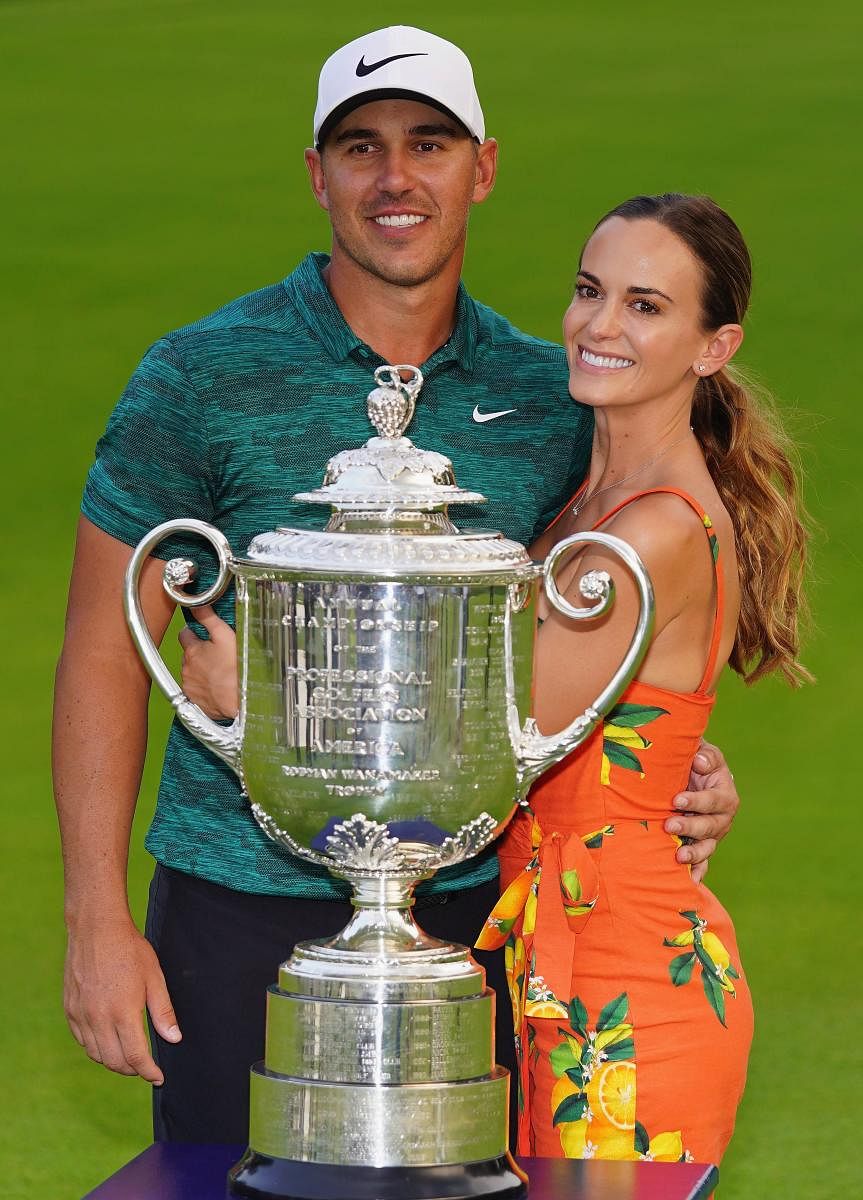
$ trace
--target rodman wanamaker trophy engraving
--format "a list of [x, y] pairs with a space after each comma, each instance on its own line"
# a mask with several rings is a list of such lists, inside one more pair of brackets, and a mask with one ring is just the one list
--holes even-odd
[[[355, 915], [329, 940], [298, 944], [268, 995], [265, 1060], [251, 1068], [250, 1148], [229, 1177], [235, 1196], [353, 1199], [524, 1195], [526, 1187], [507, 1150], [508, 1076], [493, 1059], [493, 997], [467, 949], [425, 936], [412, 917], [413, 888], [436, 871], [477, 854], [499, 833], [534, 779], [585, 740], [630, 680], [642, 659], [653, 620], [650, 580], [630, 546], [608, 535], [583, 532], [561, 541], [542, 565], [532, 562], [523, 546], [489, 532], [459, 532], [446, 513], [449, 503], [479, 504], [484, 497], [457, 487], [449, 459], [417, 448], [405, 435], [423, 379], [416, 367], [379, 367], [367, 409], [379, 436], [330, 460], [323, 486], [294, 499], [332, 507], [324, 531], [281, 528], [256, 536], [243, 557], [235, 556], [222, 533], [200, 520], [170, 520], [151, 531], [136, 548], [127, 574], [125, 599], [131, 631], [148, 669], [183, 724], [237, 773], [259, 826], [282, 847], [350, 882]], [[637, 581], [642, 607], [631, 645], [619, 669], [591, 706], [559, 734], [544, 737], [529, 714], [539, 581], [554, 606], [577, 622], [603, 614], [613, 600], [613, 584], [605, 572], [588, 573], [580, 584], [586, 607], [571, 605], [554, 584], [555, 569], [563, 557], [597, 543], [617, 553]], [[212, 721], [186, 697], [162, 661], [143, 620], [137, 585], [142, 564], [166, 536], [192, 532], [210, 541], [219, 559], [214, 586], [193, 595], [183, 590], [197, 575], [193, 561], [174, 559], [165, 566], [164, 587], [184, 607], [209, 603], [235, 581], [241, 711], [230, 727]]]

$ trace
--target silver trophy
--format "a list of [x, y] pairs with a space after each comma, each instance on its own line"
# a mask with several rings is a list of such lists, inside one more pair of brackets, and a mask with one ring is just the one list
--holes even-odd
[[[352, 1199], [524, 1195], [526, 1182], [508, 1153], [508, 1075], [493, 1058], [493, 996], [466, 948], [428, 937], [411, 913], [416, 883], [481, 851], [501, 831], [534, 780], [588, 738], [634, 675], [647, 647], [653, 616], [652, 588], [641, 561], [627, 544], [609, 535], [581, 532], [558, 543], [543, 564], [535, 564], [521, 545], [492, 532], [460, 533], [446, 513], [449, 503], [481, 503], [484, 497], [457, 487], [449, 459], [417, 448], [405, 435], [423, 378], [416, 367], [378, 367], [367, 410], [378, 436], [329, 460], [323, 487], [294, 499], [332, 507], [323, 532], [281, 528], [256, 536], [243, 557], [234, 556], [224, 535], [202, 520], [173, 520], [156, 527], [137, 545], [126, 576], [125, 601], [130, 630], [147, 668], [187, 729], [237, 772], [257, 823], [282, 847], [350, 882], [354, 915], [332, 939], [298, 944], [268, 996], [265, 1060], [251, 1067], [250, 1149], [229, 1175], [235, 1196]], [[555, 586], [555, 568], [563, 557], [597, 544], [618, 554], [638, 583], [642, 608], [628, 652], [614, 676], [592, 705], [559, 734], [544, 737], [529, 714], [540, 578], [552, 605], [576, 622], [600, 616], [613, 602], [613, 583], [605, 572], [591, 572], [580, 581], [586, 607], [573, 606]], [[164, 567], [164, 589], [183, 607], [210, 603], [235, 581], [240, 709], [231, 726], [218, 725], [187, 698], [166, 667], [144, 623], [137, 586], [142, 565], [164, 537], [197, 533], [215, 547], [220, 569], [213, 587], [193, 595], [183, 590], [197, 575], [193, 561], [175, 558]]]

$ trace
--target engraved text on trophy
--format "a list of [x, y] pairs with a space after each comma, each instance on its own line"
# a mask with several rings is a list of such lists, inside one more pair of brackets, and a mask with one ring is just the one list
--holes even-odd
[[[438, 843], [455, 832], [475, 809], [476, 794], [499, 797], [495, 811], [505, 811], [515, 795], [515, 775], [505, 716], [506, 690], [502, 585], [461, 586], [378, 582], [345, 584], [307, 581], [258, 583], [257, 618], [247, 631], [247, 745], [256, 749], [243, 760], [250, 793], [266, 788], [273, 820], [301, 843], [321, 848], [335, 821], [359, 812], [384, 822], [400, 839]], [[532, 653], [533, 607], [516, 618], [515, 654], [523, 656]], [[517, 670], [516, 678], [529, 678], [529, 671]], [[528, 697], [518, 697], [526, 711]]]

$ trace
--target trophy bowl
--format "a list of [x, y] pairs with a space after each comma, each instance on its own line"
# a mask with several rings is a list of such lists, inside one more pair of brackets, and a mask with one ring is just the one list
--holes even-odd
[[[521, 1196], [526, 1182], [507, 1152], [507, 1073], [493, 1064], [493, 996], [466, 948], [427, 937], [412, 918], [413, 892], [417, 882], [480, 852], [500, 832], [536, 777], [586, 740], [636, 672], [649, 640], [654, 606], [649, 578], [631, 547], [608, 535], [583, 532], [559, 542], [543, 564], [533, 563], [523, 546], [494, 533], [461, 533], [448, 517], [447, 505], [485, 499], [456, 485], [449, 459], [417, 448], [405, 435], [423, 379], [416, 367], [380, 366], [367, 407], [378, 436], [329, 460], [323, 486], [294, 499], [328, 505], [332, 512], [324, 531], [279, 528], [255, 537], [244, 556], [234, 556], [223, 534], [203, 521], [181, 519], [160, 524], [138, 544], [127, 571], [125, 601], [130, 630], [149, 672], [183, 724], [237, 773], [259, 826], [284, 848], [350, 882], [355, 915], [333, 938], [298, 944], [269, 993], [265, 1059], [251, 1068], [250, 1149], [230, 1174], [232, 1195], [309, 1198]], [[591, 572], [580, 581], [585, 607], [574, 606], [556, 589], [555, 572], [562, 558], [597, 543], [616, 553], [637, 581], [642, 606], [631, 644], [616, 673], [591, 706], [560, 733], [544, 737], [529, 714], [539, 588], [544, 585], [550, 603], [575, 621], [600, 616], [613, 603], [613, 583], [605, 572]], [[187, 698], [164, 664], [144, 622], [137, 588], [142, 564], [164, 538], [178, 532], [199, 534], [217, 551], [220, 572], [212, 588], [193, 594], [184, 590], [197, 576], [194, 561], [174, 558], [164, 568], [164, 586], [172, 598], [186, 607], [209, 603], [235, 582], [240, 707], [231, 726], [217, 725]]]

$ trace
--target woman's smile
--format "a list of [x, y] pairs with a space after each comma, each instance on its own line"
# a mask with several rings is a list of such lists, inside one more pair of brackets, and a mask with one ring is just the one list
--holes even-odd
[[579, 344], [578, 349], [577, 363], [583, 369], [587, 370], [591, 373], [622, 370], [634, 365], [634, 360], [625, 357], [605, 355]]

